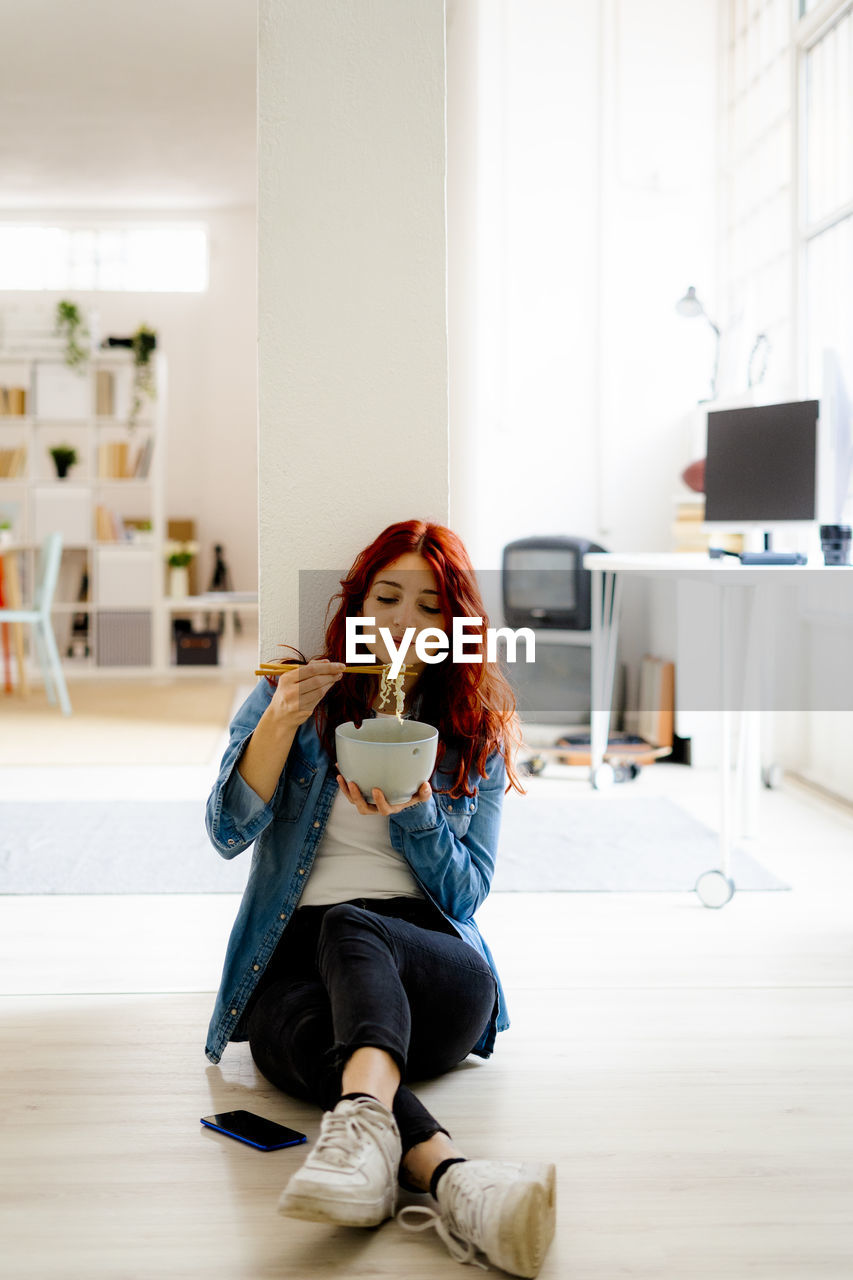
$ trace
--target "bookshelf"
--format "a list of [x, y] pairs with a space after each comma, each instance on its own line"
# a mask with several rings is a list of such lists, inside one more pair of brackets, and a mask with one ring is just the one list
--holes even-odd
[[[46, 534], [55, 528], [63, 532], [64, 550], [53, 614], [57, 642], [67, 673], [165, 669], [168, 665], [164, 596], [164, 504], [167, 374], [166, 358], [156, 351], [152, 358], [156, 397], [145, 400], [134, 426], [129, 425], [133, 377], [132, 354], [124, 349], [97, 351], [80, 372], [67, 367], [59, 354], [40, 351], [0, 353], [0, 525], [10, 523], [13, 541], [26, 549], [20, 553], [25, 592], [34, 580], [37, 549]], [[78, 457], [65, 478], [59, 478], [50, 449], [68, 445]]]

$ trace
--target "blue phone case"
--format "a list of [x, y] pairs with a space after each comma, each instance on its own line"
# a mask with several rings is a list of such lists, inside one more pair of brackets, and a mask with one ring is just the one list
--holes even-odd
[[[292, 1130], [295, 1136], [284, 1141], [267, 1143], [256, 1141], [242, 1133], [214, 1123], [209, 1119], [201, 1117], [199, 1122], [212, 1130], [222, 1133], [256, 1149], [265, 1151], [278, 1150], [301, 1144], [307, 1141], [307, 1136]], [[277, 1124], [270, 1120], [269, 1124]]]

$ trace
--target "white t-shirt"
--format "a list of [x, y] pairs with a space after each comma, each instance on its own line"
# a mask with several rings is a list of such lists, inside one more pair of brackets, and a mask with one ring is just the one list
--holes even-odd
[[319, 845], [308, 881], [299, 901], [299, 906], [323, 905], [363, 898], [387, 898], [403, 896], [423, 899], [424, 895], [405, 859], [391, 845], [388, 818], [380, 814], [362, 815], [339, 790], [333, 802], [328, 821]]

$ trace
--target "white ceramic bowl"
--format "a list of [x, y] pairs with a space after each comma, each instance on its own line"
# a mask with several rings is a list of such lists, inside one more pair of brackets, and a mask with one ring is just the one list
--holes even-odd
[[373, 803], [372, 788], [381, 789], [389, 803], [395, 805], [409, 801], [422, 784], [430, 778], [434, 769], [438, 742], [438, 729], [423, 722], [384, 717], [365, 720], [358, 729], [351, 720], [336, 728], [337, 760], [341, 774], [346, 781], [355, 781], [367, 801]]

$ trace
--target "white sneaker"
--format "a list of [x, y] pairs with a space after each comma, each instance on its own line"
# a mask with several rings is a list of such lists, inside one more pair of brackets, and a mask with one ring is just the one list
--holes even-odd
[[341, 1100], [334, 1109], [323, 1116], [319, 1138], [302, 1168], [294, 1174], [278, 1201], [278, 1212], [290, 1217], [353, 1226], [375, 1226], [394, 1214], [401, 1149], [401, 1139], [392, 1112], [379, 1102], [370, 1098]]
[[537, 1275], [554, 1232], [556, 1175], [554, 1165], [545, 1163], [516, 1163], [479, 1160], [467, 1160], [450, 1166], [439, 1181], [437, 1192], [439, 1213], [426, 1207], [410, 1206], [401, 1210], [396, 1219], [404, 1228], [415, 1231], [434, 1226], [453, 1257], [463, 1263], [473, 1262], [482, 1268], [475, 1255], [481, 1249], [491, 1262], [514, 1275], [531, 1278]]

